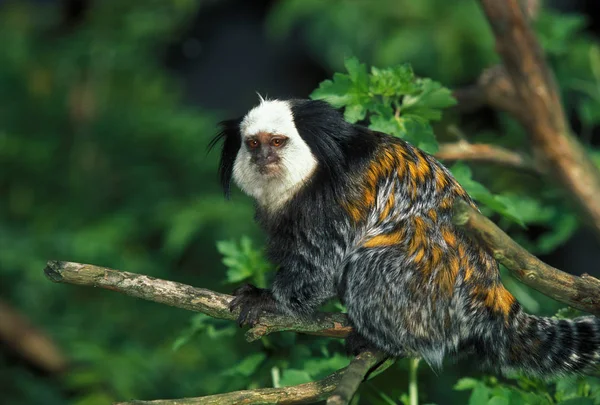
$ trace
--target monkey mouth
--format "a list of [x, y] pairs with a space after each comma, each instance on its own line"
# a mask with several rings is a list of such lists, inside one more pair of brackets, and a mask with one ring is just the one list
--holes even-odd
[[272, 164], [259, 165], [258, 168], [259, 173], [264, 176], [272, 176], [276, 175], [279, 171], [279, 165], [275, 163], [270, 163]]

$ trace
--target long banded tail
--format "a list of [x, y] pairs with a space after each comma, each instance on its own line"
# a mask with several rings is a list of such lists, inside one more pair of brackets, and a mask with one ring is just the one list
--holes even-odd
[[550, 377], [575, 373], [587, 373], [600, 364], [600, 318], [588, 316], [567, 320], [560, 320], [533, 316], [520, 312], [512, 322], [513, 327], [508, 340], [508, 351], [503, 355], [504, 368], [508, 370], [521, 370], [529, 374], [545, 377]]

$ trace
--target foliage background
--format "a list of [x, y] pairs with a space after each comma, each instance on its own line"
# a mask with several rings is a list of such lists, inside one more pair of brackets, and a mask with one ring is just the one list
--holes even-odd
[[[116, 400], [198, 396], [244, 388], [292, 384], [318, 378], [346, 364], [340, 341], [283, 333], [249, 345], [232, 324], [103, 291], [52, 284], [41, 273], [47, 259], [60, 259], [108, 266], [228, 292], [244, 279], [264, 286], [272, 269], [261, 256], [262, 235], [253, 223], [251, 202], [239, 193], [225, 204], [216, 181], [216, 155], [205, 152], [218, 120], [239, 115], [257, 102], [254, 90], [272, 97], [306, 97], [335, 72], [346, 72], [349, 56], [382, 69], [409, 62], [416, 74], [452, 87], [474, 82], [482, 69], [496, 62], [492, 37], [476, 2], [436, 0], [321, 1], [317, 0], [243, 1], [10, 1], [0, 2], [0, 297], [56, 342], [69, 360], [69, 368], [62, 374], [44, 372], [7, 345], [0, 347], [0, 390], [3, 404], [106, 404]], [[598, 243], [583, 227], [563, 191], [533, 176], [497, 167], [457, 164], [453, 172], [485, 205], [487, 212], [515, 238], [550, 263], [574, 273], [597, 271]], [[595, 32], [599, 22], [585, 17], [585, 5], [555, 2], [538, 19], [535, 26], [557, 76], [574, 129], [595, 157], [600, 109], [600, 50]], [[500, 380], [482, 373], [467, 359], [436, 376], [426, 366], [419, 369], [420, 391], [424, 404], [600, 403], [597, 379], [564, 379], [557, 385], [524, 379]], [[451, 141], [461, 137], [527, 151], [524, 133], [509, 117], [484, 109], [470, 115], [446, 114], [433, 126], [438, 140]], [[360, 389], [359, 403], [398, 403], [406, 397], [407, 362], [400, 363]], [[530, 312], [553, 315], [561, 306], [505, 277], [506, 284]], [[407, 134], [428, 136], [426, 148], [437, 146], [429, 131]], [[350, 108], [368, 105], [363, 99], [339, 103]]]

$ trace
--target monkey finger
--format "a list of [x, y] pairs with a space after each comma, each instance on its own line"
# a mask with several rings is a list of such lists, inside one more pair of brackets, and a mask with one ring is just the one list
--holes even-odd
[[229, 308], [230, 312], [232, 312], [244, 305], [247, 300], [248, 299], [244, 296], [238, 296], [231, 300], [229, 304]]
[[240, 328], [246, 325], [250, 309], [248, 306], [243, 306], [240, 312], [237, 322]]
[[248, 283], [235, 289], [232, 294], [235, 296], [240, 296], [252, 293], [254, 293], [257, 289], [256, 287]]

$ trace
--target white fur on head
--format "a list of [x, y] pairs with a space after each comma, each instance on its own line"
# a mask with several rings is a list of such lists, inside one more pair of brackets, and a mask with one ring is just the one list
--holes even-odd
[[[240, 128], [242, 139], [242, 144], [235, 160], [233, 171], [233, 178], [237, 185], [246, 193], [257, 200], [262, 207], [269, 209], [276, 209], [292, 197], [313, 173], [317, 165], [317, 161], [310, 149], [300, 135], [295, 125], [293, 115], [290, 104], [286, 101], [261, 99], [261, 103], [246, 114], [241, 123]], [[257, 135], [260, 131], [289, 138], [279, 152], [280, 161], [279, 165], [280, 169], [274, 176], [262, 175], [251, 161], [251, 156], [244, 141], [247, 138]]]

